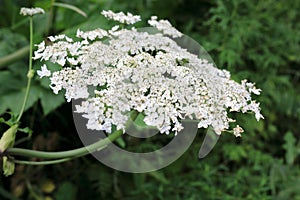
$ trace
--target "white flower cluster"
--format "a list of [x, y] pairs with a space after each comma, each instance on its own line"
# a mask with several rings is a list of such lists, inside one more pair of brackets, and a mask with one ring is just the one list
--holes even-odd
[[[74, 41], [66, 36], [62, 35], [49, 38], [53, 44], [46, 46], [44, 42], [38, 45], [34, 58], [53, 62], [62, 66], [61, 70], [50, 73], [44, 65], [38, 74], [42, 77], [50, 76], [51, 84], [50, 86], [56, 94], [64, 88], [67, 101], [83, 98], [81, 105], [76, 105], [76, 111], [83, 114], [88, 120], [87, 129], [104, 130], [110, 133], [113, 125], [118, 129], [124, 130], [131, 111], [135, 110], [145, 115], [144, 121], [147, 125], [157, 127], [161, 133], [178, 132], [183, 129], [182, 120], [187, 118], [199, 120], [198, 128], [212, 126], [215, 132], [220, 135], [222, 131], [229, 129], [229, 123], [235, 120], [228, 118], [228, 112], [254, 112], [257, 120], [263, 118], [260, 112], [259, 104], [251, 99], [251, 93], [259, 95], [261, 90], [255, 88], [254, 84], [244, 81], [240, 84], [230, 79], [230, 72], [223, 70], [219, 70], [206, 60], [200, 58], [181, 47], [172, 39], [163, 34], [180, 36], [171, 25], [161, 26], [153, 22], [157, 18], [152, 18], [151, 24], [163, 31], [163, 33], [149, 33], [134, 29], [121, 29], [114, 27], [108, 31], [100, 29], [86, 32], [78, 30], [77, 35], [78, 39]], [[238, 125], [233, 131], [237, 137], [244, 131]], [[91, 87], [95, 89], [90, 92]]]
[[134, 15], [128, 12], [129, 13], [125, 14], [122, 12], [115, 13], [110, 10], [106, 11], [104, 10], [100, 13], [104, 16], [109, 19], [111, 19], [115, 21], [117, 21], [121, 23], [128, 24], [133, 24], [137, 22], [141, 21], [141, 17], [137, 15]]
[[78, 29], [77, 32], [76, 37], [84, 39], [95, 40], [96, 38], [101, 39], [104, 37], [108, 36], [108, 32], [105, 30], [99, 28], [99, 29], [94, 30], [85, 32]]
[[181, 37], [182, 35], [182, 33], [178, 31], [178, 30], [174, 28], [168, 20], [161, 20], [157, 21], [157, 16], [152, 16], [150, 20], [148, 20], [148, 24], [156, 28], [160, 31], [161, 31], [166, 35], [170, 36], [174, 38]]
[[21, 7], [20, 13], [21, 15], [28, 16], [32, 16], [38, 14], [44, 14], [45, 12], [43, 9], [38, 7], [34, 8], [27, 8], [23, 7], [22, 9]]

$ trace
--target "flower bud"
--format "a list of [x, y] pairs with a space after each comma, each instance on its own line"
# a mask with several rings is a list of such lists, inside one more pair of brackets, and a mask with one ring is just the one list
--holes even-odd
[[0, 152], [2, 152], [2, 153], [8, 148], [13, 146], [14, 145], [15, 137], [18, 127], [18, 124], [14, 124], [16, 125], [11, 126], [2, 136], [0, 140]]
[[3, 159], [3, 173], [5, 176], [9, 176], [13, 174], [15, 169], [15, 163], [10, 161], [9, 161], [7, 156], [4, 156]]

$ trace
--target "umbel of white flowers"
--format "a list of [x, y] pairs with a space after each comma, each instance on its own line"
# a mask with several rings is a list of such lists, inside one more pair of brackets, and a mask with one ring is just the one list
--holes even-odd
[[[147, 125], [157, 127], [161, 133], [178, 132], [183, 129], [182, 120], [188, 118], [199, 121], [198, 128], [212, 126], [215, 132], [220, 135], [222, 131], [229, 129], [229, 123], [236, 121], [228, 117], [228, 112], [254, 112], [257, 120], [264, 118], [260, 113], [260, 105], [251, 99], [251, 93], [260, 95], [260, 89], [256, 89], [253, 83], [249, 83], [245, 80], [240, 84], [230, 79], [230, 72], [218, 69], [206, 60], [202, 59], [182, 48], [171, 38], [181, 37], [182, 33], [177, 30], [166, 20], [159, 20], [154, 16], [147, 22], [161, 32], [157, 33], [138, 32], [135, 28], [127, 29], [116, 26], [109, 30], [98, 29], [85, 32], [78, 29], [76, 41], [64, 35], [53, 36], [49, 37], [51, 44], [46, 46], [44, 42], [40, 43], [33, 58], [57, 63], [62, 68], [58, 71], [50, 72], [44, 64], [38, 73], [40, 77], [49, 77], [51, 82], [50, 86], [55, 94], [64, 89], [67, 101], [74, 99], [84, 98], [81, 104], [76, 106], [76, 111], [88, 119], [87, 129], [102, 130], [110, 133], [114, 124], [117, 129], [124, 129], [131, 110], [135, 110], [144, 114], [144, 121]], [[110, 11], [103, 11], [102, 14], [106, 17], [122, 23], [131, 24], [140, 21], [140, 16], [135, 16], [129, 13], [114, 13]], [[237, 137], [244, 131], [238, 124], [232, 131]], [[93, 93], [89, 93], [88, 89], [91, 85], [96, 88]]]
[[45, 12], [43, 9], [38, 7], [34, 8], [27, 8], [23, 7], [22, 9], [21, 7], [20, 13], [21, 15], [28, 16], [32, 16], [38, 14], [44, 14]]

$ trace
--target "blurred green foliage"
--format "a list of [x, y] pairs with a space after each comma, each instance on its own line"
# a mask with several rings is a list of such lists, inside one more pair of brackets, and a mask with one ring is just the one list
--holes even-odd
[[[245, 130], [243, 137], [238, 139], [224, 133], [211, 153], [202, 160], [198, 160], [198, 152], [205, 132], [201, 131], [190, 149], [177, 161], [166, 168], [153, 173], [137, 174], [129, 174], [115, 171], [104, 166], [90, 156], [58, 165], [41, 167], [17, 166], [15, 174], [8, 178], [1, 178], [0, 199], [120, 199], [124, 200], [147, 199], [184, 199], [188, 200], [209, 199], [231, 200], [236, 199], [259, 199], [263, 200], [300, 199], [300, 138], [300, 86], [299, 82], [300, 74], [300, 1], [270, 0], [211, 0], [126, 0], [63, 0], [58, 2], [73, 5], [81, 9], [87, 14], [86, 18], [71, 10], [52, 6], [53, 0], [32, 0], [28, 1], [0, 0], [0, 9], [2, 16], [0, 20], [0, 58], [28, 45], [28, 21], [18, 14], [20, 7], [41, 6], [47, 11], [47, 15], [35, 17], [35, 42], [37, 43], [49, 36], [63, 32], [74, 36], [77, 28], [85, 30], [112, 25], [99, 15], [101, 10], [108, 9], [115, 11], [129, 11], [135, 14], [140, 14], [145, 19], [152, 15], [168, 19], [181, 31], [198, 41], [210, 54], [219, 68], [228, 69], [235, 80], [247, 79], [256, 83], [263, 91], [257, 99], [260, 103], [265, 120], [257, 123], [252, 115], [239, 115], [238, 120]], [[22, 126], [27, 126], [34, 131], [32, 139], [24, 143], [23, 136], [18, 136], [17, 145], [28, 148], [50, 150], [72, 149], [81, 145], [73, 125], [70, 105], [64, 103], [63, 95], [54, 96], [49, 89], [47, 81], [36, 78], [33, 82], [26, 113]], [[0, 67], [0, 113], [4, 120], [9, 118], [8, 110], [16, 115], [20, 108], [20, 100], [24, 94], [26, 78], [27, 59], [25, 58]], [[56, 189], [50, 191], [42, 185], [48, 179]], [[132, 143], [140, 148], [149, 148], [149, 143]], [[36, 62], [34, 68], [38, 69], [41, 64]], [[6, 129], [1, 126], [1, 132]]]

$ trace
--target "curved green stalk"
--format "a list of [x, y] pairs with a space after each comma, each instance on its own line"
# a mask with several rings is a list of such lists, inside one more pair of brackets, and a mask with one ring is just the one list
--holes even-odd
[[17, 51], [15, 51], [15, 52], [4, 57], [0, 58], [0, 69], [1, 69], [12, 63], [16, 62], [16, 60], [18, 60], [22, 58], [27, 54], [30, 49], [30, 46], [26, 46], [22, 48]]
[[65, 151], [57, 152], [48, 152], [42, 151], [30, 150], [19, 148], [11, 148], [7, 149], [6, 153], [9, 155], [14, 156], [12, 155], [18, 156], [33, 157], [49, 159], [50, 159], [70, 158], [83, 156], [89, 154], [90, 152], [94, 152], [103, 148], [119, 137], [123, 134], [123, 130], [118, 130], [110, 134], [107, 138], [98, 141], [85, 147], [82, 147], [77, 149]]
[[72, 10], [85, 17], [87, 17], [87, 14], [79, 8], [70, 4], [64, 3], [58, 3], [55, 2], [51, 5], [54, 6], [55, 6], [68, 9]]
[[[82, 147], [77, 149], [65, 151], [57, 152], [47, 152], [43, 151], [31, 150], [19, 148], [9, 148], [5, 151], [6, 155], [13, 156], [17, 156], [32, 157], [48, 159], [53, 159], [55, 160], [41, 161], [29, 161], [17, 160], [13, 160], [13, 162], [18, 164], [37, 165], [44, 165], [55, 164], [63, 162], [79, 157], [87, 155], [87, 154], [102, 150], [104, 148], [113, 141], [120, 137], [123, 133], [123, 130], [116, 130], [116, 131], [112, 133], [106, 138], [98, 141], [85, 147]], [[133, 111], [130, 115], [130, 120], [128, 120], [127, 125], [136, 119], [138, 115], [138, 111]]]
[[28, 99], [30, 87], [32, 78], [34, 74], [33, 70], [32, 69], [32, 60], [33, 38], [33, 21], [32, 17], [29, 18], [30, 24], [30, 39], [29, 56], [29, 65], [27, 77], [28, 79], [25, 94], [23, 102], [19, 115], [18, 114], [17, 122], [19, 122], [22, 116], [25, 109], [26, 104]]
[[[52, 160], [42, 161], [31, 161], [21, 160], [17, 160], [13, 159], [12, 161], [17, 164], [34, 165], [47, 165], [56, 164], [68, 161], [79, 157], [84, 156], [90, 153], [89, 149], [86, 149], [89, 151], [85, 152], [83, 150], [82, 154], [79, 154], [75, 156], [71, 157], [64, 158]], [[108, 145], [104, 145], [96, 149], [96, 151], [99, 151], [105, 148]], [[86, 148], [88, 148], [87, 146]], [[94, 152], [93, 150], [92, 152]]]
[[54, 160], [44, 161], [32, 161], [16, 160], [11, 160], [15, 163], [18, 164], [33, 165], [45, 165], [56, 164], [68, 161], [73, 159], [74, 158], [75, 158], [74, 156], [73, 158], [66, 158]]

